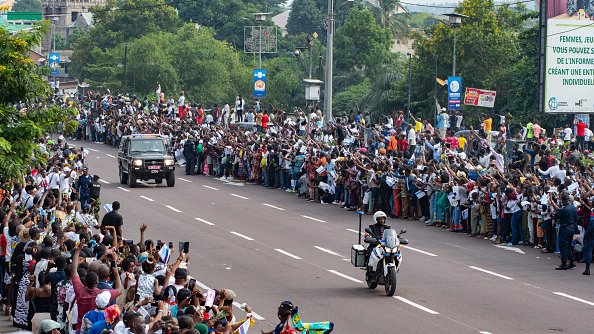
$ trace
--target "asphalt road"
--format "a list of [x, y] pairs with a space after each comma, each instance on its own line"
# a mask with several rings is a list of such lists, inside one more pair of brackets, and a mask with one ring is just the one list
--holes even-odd
[[[88, 162], [91, 174], [99, 174], [104, 182], [101, 195], [103, 204], [116, 200], [121, 201], [125, 235], [138, 240], [140, 223], [148, 224], [147, 238], [169, 241], [190, 241], [190, 272], [204, 286], [233, 289], [237, 294], [237, 303], [248, 302], [261, 319], [255, 329], [270, 330], [276, 322], [276, 308], [282, 300], [290, 300], [299, 307], [303, 322], [328, 321], [334, 321], [336, 333], [544, 333], [550, 332], [583, 333], [592, 331], [594, 310], [594, 278], [581, 275], [583, 263], [573, 270], [561, 272], [552, 269], [559, 263], [556, 255], [549, 256], [529, 247], [509, 248], [496, 247], [490, 242], [426, 226], [420, 222], [389, 219], [387, 223], [398, 229], [407, 227], [410, 246], [403, 251], [404, 262], [398, 275], [397, 291], [394, 298], [386, 297], [382, 286], [370, 291], [364, 283], [364, 272], [352, 266], [349, 261], [351, 245], [357, 242], [358, 215], [333, 206], [306, 202], [289, 193], [246, 184], [226, 182], [203, 176], [185, 176], [182, 168], [177, 167], [175, 188], [145, 184], [133, 189], [119, 183], [117, 172], [117, 151], [109, 146], [85, 143], [76, 143], [89, 149]], [[364, 225], [372, 223], [370, 216], [363, 216]]]

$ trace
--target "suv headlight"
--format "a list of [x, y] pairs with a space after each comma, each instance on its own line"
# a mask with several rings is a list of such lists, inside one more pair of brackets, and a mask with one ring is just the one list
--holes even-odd
[[174, 160], [172, 159], [165, 159], [164, 161], [164, 165], [167, 166], [173, 166], [174, 164]]
[[138, 159], [134, 159], [136, 160], [133, 160], [133, 165], [138, 167], [143, 165], [143, 161]]

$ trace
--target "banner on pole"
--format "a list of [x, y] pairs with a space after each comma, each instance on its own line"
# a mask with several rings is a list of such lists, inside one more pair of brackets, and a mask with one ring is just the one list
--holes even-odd
[[473, 88], [466, 88], [465, 93], [464, 104], [467, 105], [483, 107], [493, 108], [494, 106], [496, 95], [496, 91], [485, 90]]
[[254, 69], [253, 73], [254, 75], [254, 87], [253, 92], [254, 98], [262, 98], [266, 97], [267, 70], [263, 69]]
[[461, 99], [462, 79], [458, 76], [454, 77], [450, 76], [448, 79], [448, 110], [461, 110]]

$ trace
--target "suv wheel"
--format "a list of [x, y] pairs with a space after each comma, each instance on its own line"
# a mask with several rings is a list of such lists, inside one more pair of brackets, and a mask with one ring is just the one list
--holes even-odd
[[130, 188], [135, 188], [137, 185], [137, 178], [135, 174], [134, 173], [130, 173], [127, 178], [128, 178], [128, 184]]
[[128, 176], [127, 174], [123, 172], [123, 168], [120, 166], [119, 170], [119, 174], [120, 184], [126, 184], [128, 180]]
[[168, 175], [167, 180], [167, 186], [170, 187], [174, 187], [175, 183], [175, 176], [174, 172], [172, 172]]

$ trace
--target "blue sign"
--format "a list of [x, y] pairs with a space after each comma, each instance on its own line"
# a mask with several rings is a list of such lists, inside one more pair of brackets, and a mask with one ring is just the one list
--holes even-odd
[[462, 85], [462, 81], [461, 77], [453, 77], [449, 76], [448, 79], [448, 110], [461, 110], [462, 101], [461, 100]]
[[49, 60], [50, 73], [53, 77], [54, 76], [58, 75], [58, 71], [60, 68], [60, 54], [58, 53], [50, 53], [48, 58]]
[[253, 73], [254, 75], [254, 80], [253, 82], [254, 86], [254, 90], [253, 92], [254, 98], [265, 98], [266, 96], [267, 73], [268, 72], [264, 69], [254, 69]]

